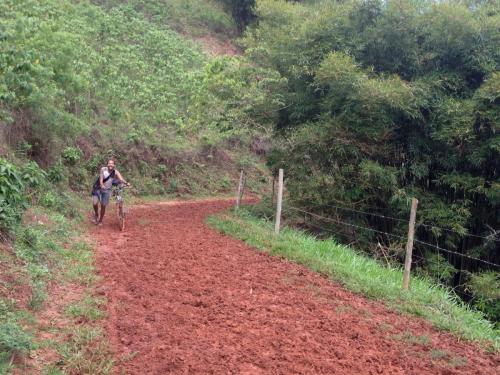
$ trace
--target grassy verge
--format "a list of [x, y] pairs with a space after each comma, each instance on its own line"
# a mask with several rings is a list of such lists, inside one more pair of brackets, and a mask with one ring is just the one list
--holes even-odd
[[228, 213], [210, 217], [208, 223], [224, 233], [234, 236], [259, 249], [304, 265], [314, 271], [327, 275], [334, 280], [341, 282], [346, 288], [374, 299], [385, 301], [389, 308], [421, 317], [429, 321], [436, 328], [449, 331], [462, 338], [480, 343], [493, 351], [500, 351], [500, 332], [478, 312], [472, 310], [465, 306], [449, 291], [422, 277], [412, 277], [410, 291], [401, 291], [402, 270], [398, 268], [389, 268], [381, 265], [374, 260], [359, 254], [351, 248], [338, 244], [332, 240], [319, 240], [309, 234], [293, 229], [285, 228], [277, 238], [272, 235], [272, 223], [255, 218], [243, 209], [236, 213]]
[[52, 374], [77, 373], [106, 374], [110, 372], [112, 361], [99, 321], [104, 316], [102, 299], [94, 296], [96, 277], [92, 247], [81, 237], [83, 200], [76, 195], [68, 194], [65, 204], [52, 207], [34, 205], [25, 212], [22, 223], [15, 228], [12, 242], [1, 249], [0, 256], [2, 268], [0, 302], [0, 375], [15, 371]]

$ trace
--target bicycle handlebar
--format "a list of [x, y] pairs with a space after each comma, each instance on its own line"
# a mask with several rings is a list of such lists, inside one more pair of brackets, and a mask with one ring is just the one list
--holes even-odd
[[105, 189], [101, 188], [99, 189], [103, 190], [114, 191], [118, 189], [123, 190], [123, 189], [127, 189], [133, 187], [129, 184], [121, 184], [117, 185], [113, 185], [109, 188], [108, 189], [104, 188]]

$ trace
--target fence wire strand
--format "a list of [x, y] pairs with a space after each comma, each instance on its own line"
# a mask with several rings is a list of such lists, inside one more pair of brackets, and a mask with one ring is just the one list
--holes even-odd
[[[370, 228], [365, 227], [350, 223], [345, 222], [337, 219], [325, 217], [311, 212], [300, 209], [295, 207], [289, 206], [288, 209], [303, 213], [309, 215], [318, 219], [330, 222], [337, 224], [341, 224], [365, 230], [371, 231], [377, 233], [386, 235], [392, 237], [398, 238], [406, 241], [406, 237], [401, 236]], [[495, 267], [500, 268], [500, 265], [495, 263], [491, 262], [475, 257], [465, 254], [460, 253], [452, 250], [446, 249], [436, 245], [423, 241], [414, 238], [414, 242], [417, 243], [434, 248], [440, 251], [456, 255], [476, 261], [482, 263]]]
[[371, 228], [365, 227], [350, 223], [344, 222], [340, 220], [326, 217], [313, 213], [294, 207], [290, 207], [288, 208], [306, 214], [307, 214], [318, 219], [331, 222], [338, 224], [342, 224], [353, 227], [378, 233], [397, 238], [405, 240], [407, 239], [405, 237], [381, 231]]
[[[319, 204], [317, 205], [313, 205], [314, 208], [323, 207], [329, 207], [343, 210], [372, 216], [396, 221], [404, 223], [408, 223], [408, 220], [403, 219], [377, 213], [373, 213], [355, 209], [346, 206], [327, 204]], [[454, 233], [464, 237], [466, 236], [471, 237], [483, 239], [489, 241], [500, 242], [500, 239], [491, 238], [499, 234], [495, 233], [487, 236], [476, 235], [478, 234], [462, 233], [452, 229], [440, 227], [435, 225], [421, 223], [416, 225], [416, 227], [434, 228], [443, 231]]]
[[390, 216], [385, 215], [376, 213], [372, 213], [355, 209], [343, 206], [327, 204], [328, 205], [320, 205], [322, 204], [315, 206], [316, 207], [328, 207], [349, 211], [363, 214], [382, 218], [393, 220], [405, 223], [409, 222], [408, 221], [403, 219], [397, 218]]
[[331, 229], [322, 227], [315, 224], [309, 221], [309, 222], [306, 223], [307, 226], [310, 226], [322, 231], [329, 232], [333, 234], [335, 234], [339, 236], [344, 236], [346, 235], [338, 231], [335, 231]]
[[414, 238], [414, 242], [427, 246], [437, 249], [439, 251], [457, 255], [463, 257], [480, 262], [496, 267], [500, 268], [500, 265], [487, 261], [483, 260], [479, 258], [457, 252], [452, 250], [446, 249], [436, 245], [423, 241]]
[[487, 241], [500, 242], [500, 239], [496, 239], [491, 237], [499, 234], [495, 233], [488, 236], [482, 236], [474, 234], [466, 233], [461, 233], [455, 230], [450, 229], [428, 224], [420, 223], [422, 224], [418, 224], [419, 228], [421, 226], [432, 229], [434, 228], [437, 229], [444, 231], [455, 233], [461, 236], [465, 236], [484, 239]]
[[[439, 267], [441, 266], [441, 262], [428, 259], [414, 253], [412, 256], [412, 260], [417, 262], [419, 261], [424, 263], [437, 265]], [[320, 226], [317, 225], [309, 221], [305, 223], [307, 225], [317, 229], [320, 230], [334, 234], [341, 236], [345, 236], [346, 235], [342, 233], [331, 229]]]

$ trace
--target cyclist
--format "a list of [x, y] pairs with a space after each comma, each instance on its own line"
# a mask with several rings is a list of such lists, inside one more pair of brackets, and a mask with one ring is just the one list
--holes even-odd
[[[106, 207], [109, 202], [112, 186], [117, 183], [122, 183], [128, 185], [118, 170], [115, 169], [115, 163], [113, 159], [109, 159], [106, 167], [102, 167], [100, 171], [99, 177], [94, 184], [92, 191], [92, 197], [94, 213], [94, 217], [93, 222], [98, 225], [101, 225], [106, 211]], [[99, 213], [99, 203], [100, 205], [100, 216]]]

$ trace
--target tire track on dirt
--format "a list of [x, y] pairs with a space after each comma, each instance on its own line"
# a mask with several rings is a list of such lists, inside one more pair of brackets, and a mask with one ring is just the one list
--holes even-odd
[[108, 300], [108, 316], [106, 328], [117, 362], [116, 373], [135, 374], [434, 374], [495, 374], [499, 369], [499, 356], [485, 353], [475, 346], [461, 342], [451, 335], [433, 330], [422, 320], [402, 316], [387, 310], [383, 304], [367, 300], [298, 265], [250, 249], [239, 241], [219, 234], [204, 224], [205, 216], [231, 206], [228, 201], [203, 201], [199, 202], [135, 206], [131, 211], [124, 234], [117, 231], [116, 219], [110, 216], [104, 226], [94, 231], [98, 238], [97, 263], [102, 279], [102, 289]]

